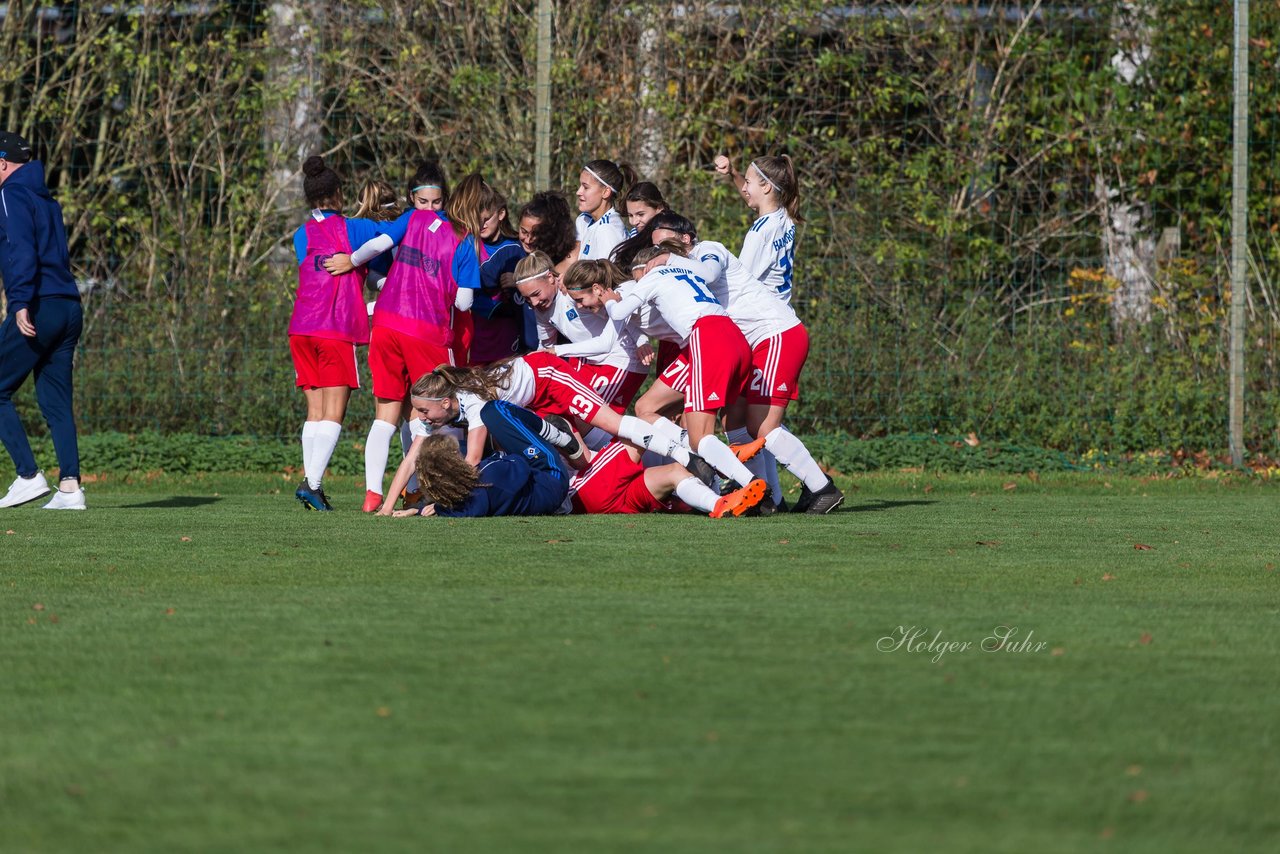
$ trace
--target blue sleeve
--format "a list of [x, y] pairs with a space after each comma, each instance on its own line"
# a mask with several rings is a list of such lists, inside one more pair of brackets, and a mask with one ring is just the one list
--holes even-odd
[[478, 518], [490, 515], [489, 511], [488, 492], [484, 486], [477, 486], [470, 494], [462, 506], [453, 508], [446, 508], [436, 507], [436, 515], [444, 517], [461, 518]]
[[400, 244], [405, 236], [410, 218], [415, 211], [411, 208], [407, 210], [399, 217], [393, 221], [377, 223], [375, 229], [375, 233], [390, 236], [396, 245]]
[[11, 190], [7, 192], [0, 190], [0, 236], [4, 244], [0, 249], [0, 259], [9, 313], [28, 307], [34, 296], [37, 270], [36, 241], [34, 221], [34, 209], [29, 192]]
[[473, 239], [469, 235], [460, 243], [455, 251], [452, 266], [452, 274], [457, 287], [462, 288], [476, 289], [481, 287], [478, 258]]
[[360, 218], [348, 218], [346, 222], [349, 243], [353, 251], [378, 234], [377, 223], [371, 220]]
[[504, 273], [513, 272], [517, 264], [526, 254], [520, 244], [514, 241], [508, 241], [491, 248], [488, 259], [480, 267], [481, 286], [485, 288], [495, 288], [500, 287], [499, 278]]
[[308, 244], [305, 226], [301, 226], [294, 232], [293, 242], [298, 263], [300, 266], [305, 259], [307, 254]]

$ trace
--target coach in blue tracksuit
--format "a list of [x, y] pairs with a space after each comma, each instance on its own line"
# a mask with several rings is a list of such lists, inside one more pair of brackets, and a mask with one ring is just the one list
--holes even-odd
[[59, 490], [44, 509], [85, 509], [85, 499], [80, 484], [78, 444], [72, 404], [73, 355], [82, 330], [82, 305], [69, 263], [68, 248], [61, 208], [45, 185], [43, 163], [32, 159], [30, 145], [16, 134], [0, 130], [0, 269], [7, 301], [7, 316], [0, 326], [0, 439], [13, 461], [18, 476], [0, 502], [2, 509], [39, 499], [51, 490], [39, 469], [11, 397], [33, 373], [38, 404], [50, 430], [60, 469]]

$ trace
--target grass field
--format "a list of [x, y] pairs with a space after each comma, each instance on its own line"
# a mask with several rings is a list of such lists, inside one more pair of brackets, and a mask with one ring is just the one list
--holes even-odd
[[[102, 481], [89, 486], [89, 513], [48, 514], [27, 507], [0, 514], [0, 851], [521, 851], [574, 852], [1272, 851], [1278, 840], [1280, 488], [1247, 480], [1143, 481], [1094, 477], [944, 477], [897, 473], [856, 479], [844, 510], [831, 516], [722, 521], [685, 517], [554, 518], [463, 521], [373, 519], [357, 514], [354, 480], [329, 484], [346, 513], [303, 514], [278, 475]], [[1017, 627], [1003, 650], [981, 649], [999, 626]]]

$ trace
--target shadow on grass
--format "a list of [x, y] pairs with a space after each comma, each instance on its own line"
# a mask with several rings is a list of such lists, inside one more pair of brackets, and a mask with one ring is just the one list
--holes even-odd
[[215, 503], [222, 500], [218, 497], [206, 496], [174, 496], [174, 497], [136, 504], [122, 505], [121, 509], [183, 509], [203, 506]]
[[857, 513], [862, 512], [876, 512], [912, 506], [924, 506], [936, 504], [936, 500], [877, 500], [853, 506], [844, 506], [839, 512]]

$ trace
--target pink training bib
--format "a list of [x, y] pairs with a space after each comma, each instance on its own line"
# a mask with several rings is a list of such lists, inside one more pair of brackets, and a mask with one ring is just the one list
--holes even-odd
[[323, 261], [335, 254], [351, 254], [351, 249], [344, 216], [334, 215], [321, 220], [309, 219], [305, 225], [307, 240], [307, 255], [299, 266], [299, 282], [288, 334], [340, 340], [367, 345], [370, 336], [367, 312], [362, 295], [362, 284], [366, 274], [364, 266], [342, 276], [332, 276], [323, 268]]
[[451, 225], [436, 212], [419, 210], [412, 214], [383, 288], [377, 300], [373, 317], [374, 326], [389, 328], [440, 347], [450, 347], [452, 340], [451, 318], [457, 287], [452, 275], [452, 263], [459, 241]]

